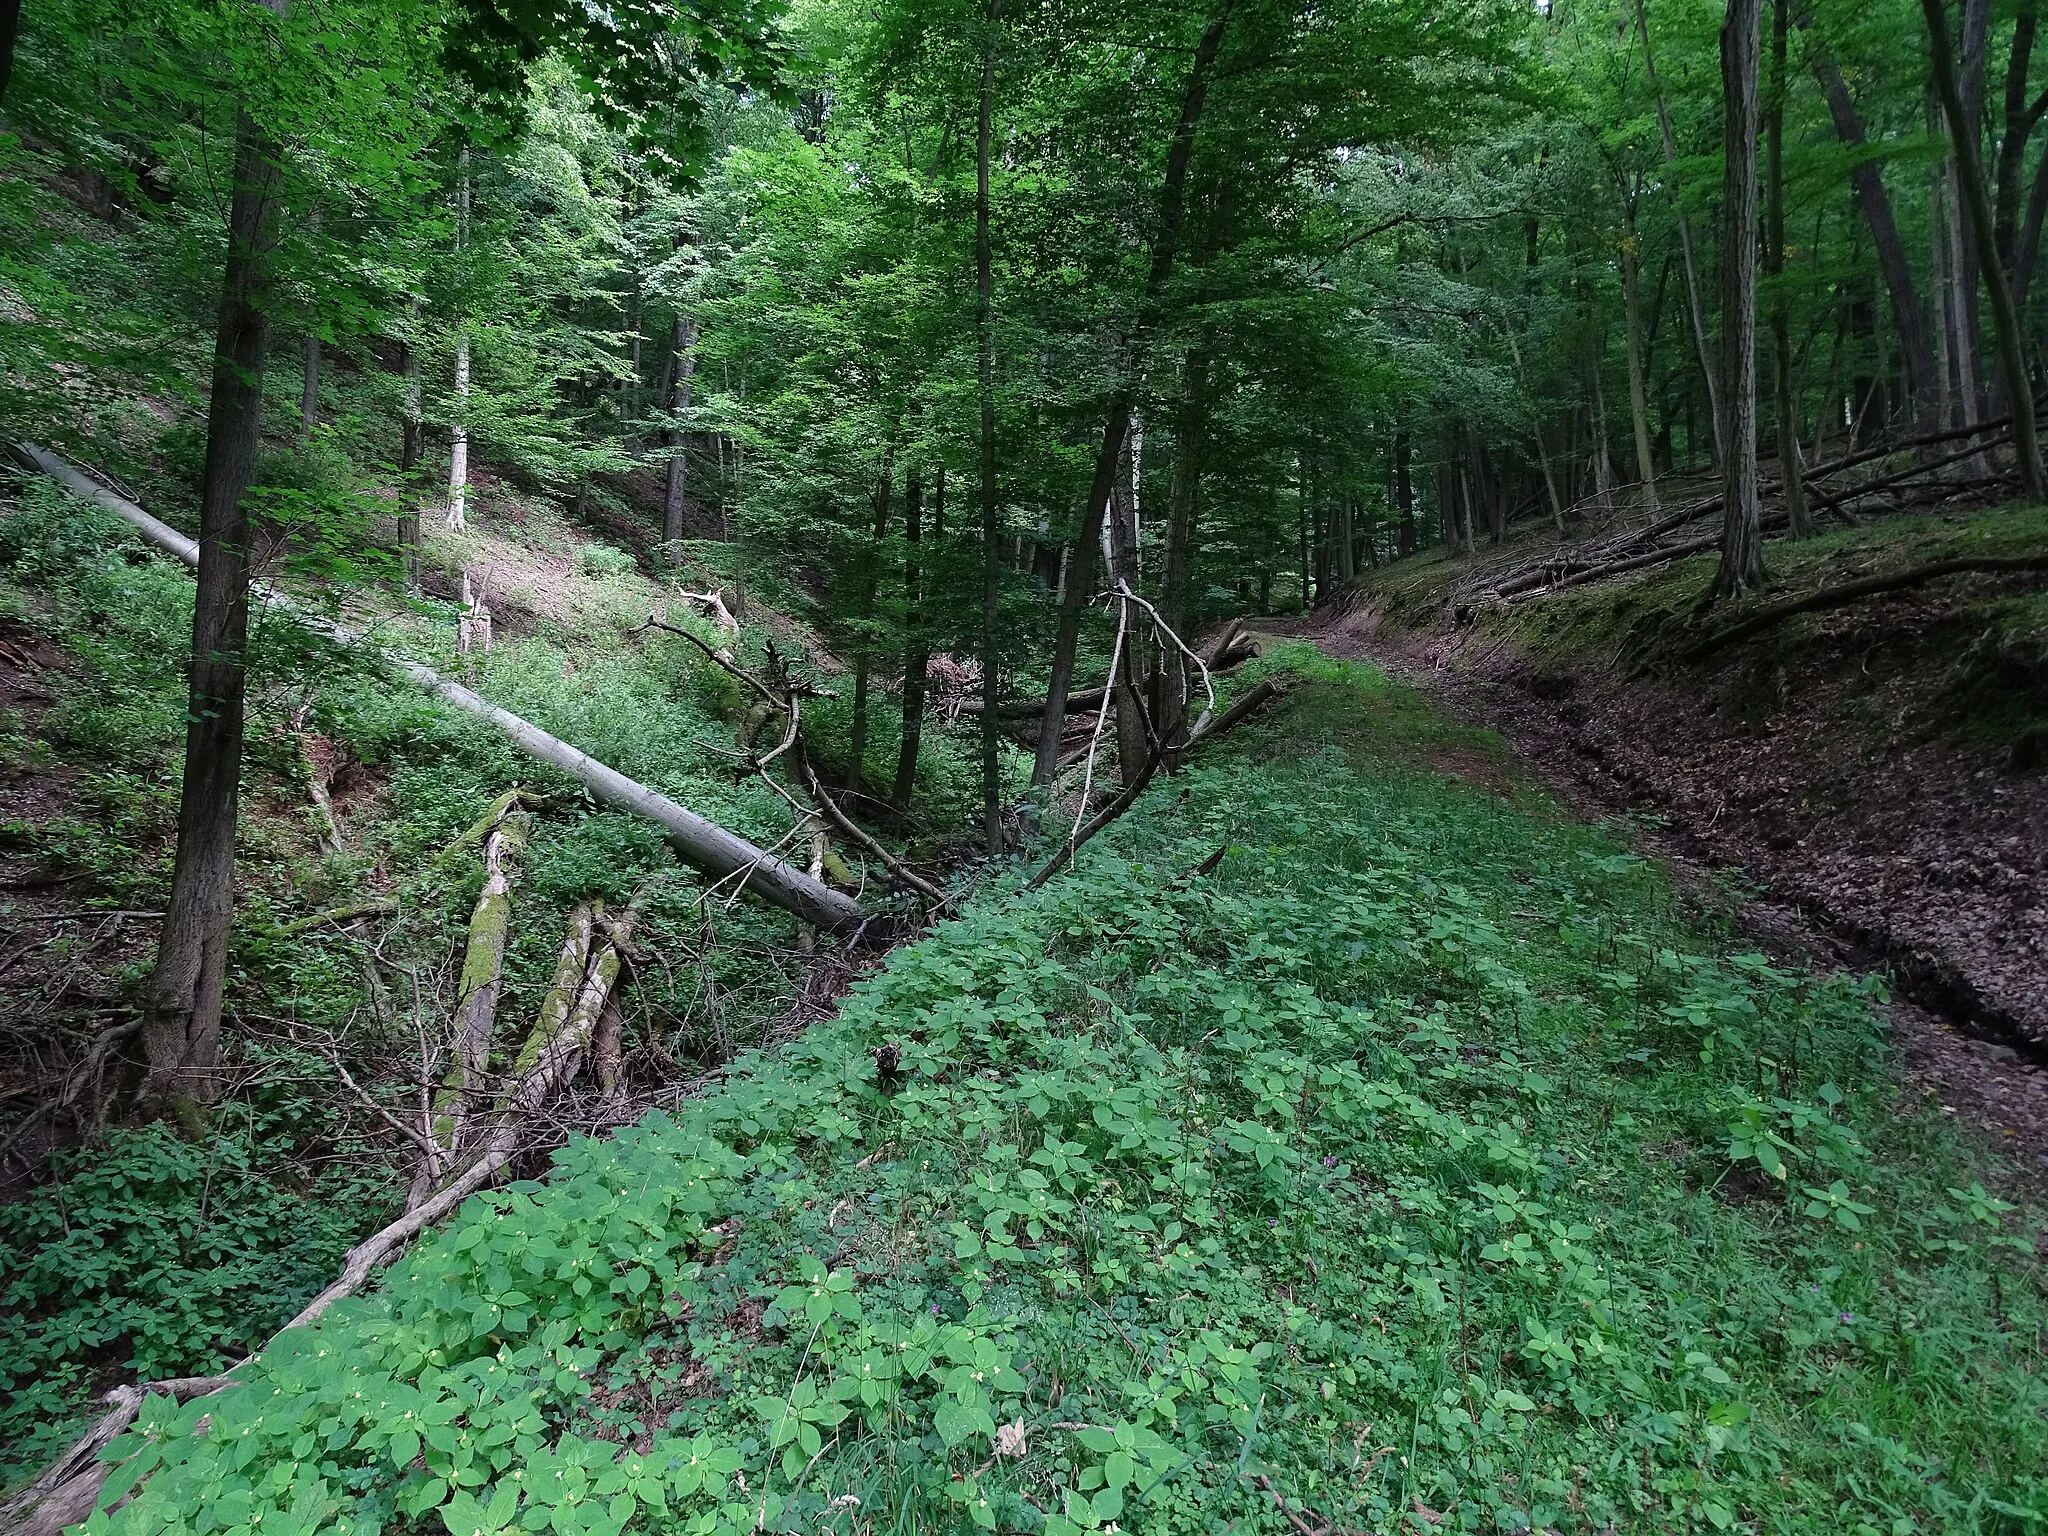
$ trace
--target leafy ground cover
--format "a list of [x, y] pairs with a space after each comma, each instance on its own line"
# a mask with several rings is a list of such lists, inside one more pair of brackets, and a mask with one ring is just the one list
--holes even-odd
[[[1897, 1100], [1869, 983], [1783, 971], [1682, 911], [1657, 869], [1518, 786], [1492, 739], [1455, 729], [1371, 669], [1287, 655], [1309, 678], [1279, 713], [1168, 785], [1044, 890], [1021, 895], [1001, 880], [854, 990], [835, 1020], [734, 1064], [700, 1097], [606, 1142], [573, 1142], [546, 1179], [474, 1199], [370, 1295], [277, 1342], [227, 1397], [144, 1410], [97, 1533], [518, 1532], [989, 1529], [1084, 1531], [1607, 1529], [1897, 1532], [2028, 1530], [2048, 1512], [2038, 1333], [2044, 1315], [2031, 1218], [1995, 1196], [1996, 1168]], [[1487, 787], [1427, 763], [1490, 764]]]
[[[488, 729], [267, 622], [257, 632], [229, 1025], [234, 1087], [203, 1144], [120, 1123], [57, 1153], [48, 1176], [0, 1199], [0, 1486], [34, 1470], [77, 1431], [95, 1393], [118, 1381], [209, 1373], [244, 1357], [331, 1279], [350, 1244], [397, 1212], [414, 1151], [339, 1083], [329, 1050], [397, 1114], [409, 1115], [424, 1046], [412, 1019], [442, 1030], [480, 872], [473, 849], [441, 855], [507, 786], [563, 789]], [[0, 960], [0, 1091], [15, 1112], [44, 1090], [36, 1054], [54, 1040], [77, 1052], [137, 1004], [170, 874], [193, 582], [114, 519], [32, 479], [0, 505], [0, 629], [15, 690], [0, 700]], [[396, 602], [387, 586], [355, 589], [351, 616], [610, 762], [765, 843], [783, 838], [791, 820], [782, 801], [731, 773], [733, 685], [681, 639], [624, 636], [652, 611], [689, 624], [670, 589], [547, 505], [492, 488], [489, 526], [429, 544], [429, 563], [471, 561], [495, 573], [510, 626], [489, 658], [457, 658], [450, 604]], [[796, 1011], [809, 981], [793, 920], [751, 904], [709, 903], [646, 825], [563, 793], [536, 824], [515, 897], [501, 1018], [514, 1047], [532, 1019], [553, 969], [568, 908], [593, 898], [618, 902], [657, 872], [642, 928], [656, 955], [625, 998], [628, 1085], [722, 1060]], [[974, 764], [953, 733], [936, 726], [925, 735], [913, 813], [942, 829], [975, 792]], [[331, 769], [342, 848], [323, 852], [306, 784], [308, 740]], [[398, 909], [365, 931], [305, 922], [321, 911], [384, 898]], [[805, 638], [789, 620], [757, 610], [791, 650]], [[895, 733], [878, 728], [874, 759], [895, 768]], [[844, 738], [823, 710], [813, 729], [828, 749]]]

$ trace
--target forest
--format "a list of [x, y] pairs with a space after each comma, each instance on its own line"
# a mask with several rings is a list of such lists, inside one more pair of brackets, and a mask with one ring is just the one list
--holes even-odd
[[2048, 394], [2048, 68], [2025, 0], [0, 0], [0, 1536], [710, 1536], [733, 1533], [2013, 1533], [2048, 1517], [2048, 488], [2036, 416]]

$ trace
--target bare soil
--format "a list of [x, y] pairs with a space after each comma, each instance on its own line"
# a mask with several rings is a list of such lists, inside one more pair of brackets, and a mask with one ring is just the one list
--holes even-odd
[[1500, 731], [1543, 786], [1582, 815], [1625, 818], [1643, 849], [1670, 865], [1682, 886], [1726, 911], [1769, 952], [1821, 965], [1889, 973], [1896, 996], [1887, 1009], [1908, 1092], [1937, 1095], [1943, 1110], [1992, 1133], [2030, 1182], [2048, 1181], [2048, 777], [1991, 750], [1975, 750], [1925, 726], [1942, 680], [1938, 668], [1883, 669], [1845, 711], [1838, 677], [1858, 673], [1878, 644], [1938, 632], [1952, 595], [1912, 591], [1834, 615], [1790, 657], [1762, 636], [1744, 663], [1717, 676], [1631, 677], [1595, 661], [1537, 664], [1514, 642], [1464, 626], [1401, 632], [1382, 626], [1373, 607], [1266, 627], [1314, 642], [1334, 657], [1368, 660], [1431, 695], [1458, 718]]

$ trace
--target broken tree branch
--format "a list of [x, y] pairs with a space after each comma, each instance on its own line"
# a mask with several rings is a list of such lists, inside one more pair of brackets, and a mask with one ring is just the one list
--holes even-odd
[[[1075, 833], [1024, 886], [1025, 891], [1038, 889], [1073, 861], [1080, 848], [1129, 809], [1152, 779], [1164, 754], [1157, 744], [1148, 754], [1142, 770], [1109, 805]], [[1190, 734], [1179, 748], [1184, 753], [1231, 730], [1255, 712], [1285, 694], [1287, 687], [1276, 677], [1265, 678], [1211, 722], [1203, 732]]]

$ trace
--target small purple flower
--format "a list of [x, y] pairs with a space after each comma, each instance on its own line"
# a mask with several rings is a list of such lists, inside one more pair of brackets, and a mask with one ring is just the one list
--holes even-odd
[[935, 1303], [930, 1305], [930, 1314], [936, 1316], [940, 1313], [940, 1306]]
[[1269, 1221], [1269, 1227], [1277, 1228], [1278, 1223], [1276, 1218], [1271, 1218]]
[[1838, 1314], [1839, 1321], [1843, 1324], [1850, 1324], [1854, 1322], [1854, 1318], [1852, 1312], [1844, 1311]]
[[1322, 1159], [1323, 1165], [1327, 1168], [1334, 1168], [1337, 1164], [1337, 1158], [1333, 1155], [1327, 1155]]

